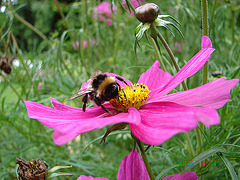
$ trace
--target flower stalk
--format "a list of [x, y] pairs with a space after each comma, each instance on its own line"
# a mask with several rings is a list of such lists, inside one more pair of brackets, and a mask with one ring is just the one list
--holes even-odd
[[[208, 17], [208, 4], [207, 0], [203, 0], [201, 1], [202, 13], [202, 23], [203, 31], [203, 35], [209, 36], [209, 32]], [[200, 123], [199, 128], [196, 129], [197, 139], [197, 152], [199, 152], [201, 148], [202, 144], [202, 135], [200, 131], [200, 129], [202, 129], [205, 127], [201, 124]], [[206, 84], [208, 80], [208, 62], [207, 60], [203, 67], [203, 84]]]
[[162, 59], [160, 54], [159, 47], [157, 40], [155, 39], [151, 36], [150, 35], [150, 39], [154, 49], [156, 55], [158, 60], [159, 60], [161, 66], [164, 71], [166, 71], [166, 68], [163, 62], [163, 59]]
[[141, 141], [135, 137], [133, 133], [131, 133], [132, 136], [135, 142], [138, 144], [141, 154], [143, 160], [149, 176], [151, 180], [155, 180], [155, 178], [153, 174], [152, 170], [147, 157], [145, 153], [145, 150], [144, 149]]
[[[209, 32], [208, 19], [208, 11], [207, 0], [203, 0], [201, 1], [202, 11], [202, 21], [203, 31], [203, 35], [209, 36]], [[203, 68], [203, 84], [206, 84], [207, 83], [208, 73], [208, 62], [206, 62]]]
[[[176, 59], [175, 61], [175, 59], [174, 55], [170, 47], [161, 34], [154, 25], [153, 28], [154, 28], [156, 32], [158, 37], [165, 48], [167, 52], [168, 53], [171, 60], [177, 72], [180, 70], [179, 64], [178, 66]], [[182, 85], [184, 90], [187, 90], [188, 89], [186, 84], [184, 80], [182, 83]]]

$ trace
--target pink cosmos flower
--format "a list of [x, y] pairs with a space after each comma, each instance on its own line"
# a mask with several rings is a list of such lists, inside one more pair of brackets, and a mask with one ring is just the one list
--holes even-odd
[[75, 41], [75, 43], [73, 43], [73, 49], [76, 50], [79, 46], [79, 41]]
[[95, 178], [91, 176], [87, 177], [89, 176], [82, 175], [76, 179], [79, 180], [109, 180], [106, 178], [99, 177]]
[[107, 25], [110, 26], [112, 25], [111, 16], [112, 18], [112, 12], [115, 12], [115, 10], [113, 7], [111, 11], [111, 6], [109, 2], [107, 1], [102, 1], [99, 5], [94, 8], [93, 18], [94, 16], [94, 18], [99, 20], [101, 22], [107, 21]]
[[[133, 150], [130, 154], [123, 158], [123, 159], [120, 164], [118, 174], [118, 180], [135, 180], [133, 179], [140, 180], [150, 180], [150, 179], [143, 161], [140, 156], [141, 155], [137, 154], [137, 151], [136, 148], [134, 152]], [[109, 179], [97, 177], [99, 178], [94, 178], [91, 176], [87, 177], [87, 176], [82, 175], [76, 180], [107, 180]]]
[[196, 172], [187, 172], [183, 174], [180, 173], [172, 175], [167, 176], [162, 179], [163, 180], [197, 180], [198, 176], [197, 177]]
[[[89, 46], [91, 47], [96, 44], [97, 45], [99, 44], [95, 41], [97, 40], [93, 38], [94, 39], [89, 39]], [[76, 41], [73, 45], [74, 50], [78, 50], [77, 49], [79, 46], [79, 41]], [[84, 49], [87, 47], [88, 43], [88, 41], [87, 40], [83, 40], [82, 44]]]
[[[109, 110], [109, 111], [116, 113], [112, 115], [106, 112], [100, 107], [95, 107], [87, 108], [85, 113], [81, 108], [72, 107], [63, 104], [52, 98], [51, 99], [53, 108], [37, 103], [29, 101], [25, 101], [29, 118], [38, 119], [40, 122], [49, 127], [55, 129], [53, 136], [54, 142], [59, 145], [65, 144], [80, 134], [104, 127], [111, 124], [128, 123], [132, 132], [138, 139], [147, 144], [152, 145], [158, 145], [169, 139], [176, 134], [183, 132], [188, 132], [197, 127], [199, 121], [209, 127], [220, 122], [218, 114], [216, 110], [224, 105], [230, 98], [230, 90], [237, 85], [239, 79], [226, 80], [222, 77], [211, 82], [199, 87], [185, 91], [168, 94], [185, 79], [196, 73], [210, 58], [210, 54], [214, 51], [210, 39], [206, 36], [202, 36], [202, 49], [191, 59], [187, 63], [175, 76], [171, 76], [168, 72], [165, 72], [159, 68], [159, 62], [157, 61], [145, 72], [141, 75], [138, 81], [138, 85], [133, 85], [128, 79], [124, 80], [132, 87], [125, 87], [123, 94], [127, 96], [126, 100], [123, 95], [119, 93], [119, 98], [122, 98], [125, 109], [115, 101], [103, 105]], [[104, 73], [108, 75], [115, 76], [117, 74], [110, 73]], [[83, 89], [89, 81], [82, 85]], [[120, 86], [124, 83], [119, 82]]]
[[[140, 156], [141, 155], [137, 154], [137, 150], [135, 150], [125, 157], [123, 159], [120, 164], [118, 174], [118, 180], [150, 180], [150, 179], [143, 161]], [[182, 175], [179, 173], [177, 174], [164, 177], [162, 180], [197, 180], [197, 176], [198, 177], [195, 172], [187, 172]], [[109, 179], [98, 177], [99, 178], [94, 178], [91, 176], [87, 177], [87, 176], [82, 175], [76, 180], [107, 180]]]

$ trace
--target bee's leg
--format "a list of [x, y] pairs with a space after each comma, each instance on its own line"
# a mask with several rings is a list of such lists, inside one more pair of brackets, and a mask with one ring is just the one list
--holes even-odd
[[124, 82], [127, 86], [129, 86], [123, 78], [118, 76], [115, 76], [115, 78], [116, 78], [120, 81]]
[[[118, 91], [122, 90], [121, 89], [121, 85], [120, 87], [119, 83], [116, 82], [116, 83], [118, 87]], [[124, 90], [123, 89], [124, 96], [127, 101], [127, 98]], [[119, 101], [118, 102], [121, 104]], [[117, 100], [118, 100], [118, 99], [117, 98]]]
[[84, 113], [86, 109], [86, 105], [88, 100], [88, 94], [84, 94], [86, 95], [82, 98], [83, 105], [82, 109]]
[[95, 102], [97, 106], [101, 106], [101, 107], [104, 111], [109, 113], [112, 114], [108, 109], [103, 106], [99, 100], [99, 98], [95, 97], [94, 98], [94, 102]]

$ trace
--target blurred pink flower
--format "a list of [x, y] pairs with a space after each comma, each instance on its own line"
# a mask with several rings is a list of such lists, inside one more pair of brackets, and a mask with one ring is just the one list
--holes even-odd
[[[89, 39], [89, 46], [92, 47], [93, 45], [97, 45], [96, 40], [94, 39]], [[87, 40], [83, 40], [83, 47], [86, 48], [88, 44]]]
[[[133, 90], [132, 96], [125, 99], [130, 103], [125, 110], [119, 110], [108, 103], [104, 105], [108, 110], [115, 113], [113, 115], [105, 112], [100, 106], [87, 108], [85, 113], [82, 109], [65, 105], [52, 98], [53, 109], [44, 105], [29, 101], [25, 101], [27, 109], [28, 115], [31, 118], [37, 119], [42, 123], [47, 126], [55, 129], [53, 136], [54, 142], [59, 145], [65, 144], [80, 134], [104, 127], [111, 124], [128, 123], [132, 132], [138, 139], [147, 144], [152, 145], [157, 145], [161, 144], [175, 135], [182, 132], [188, 132], [197, 127], [199, 121], [206, 125], [208, 128], [212, 125], [218, 124], [220, 121], [217, 111], [215, 110], [223, 106], [230, 98], [230, 90], [237, 85], [239, 79], [227, 80], [220, 78], [199, 87], [185, 91], [168, 94], [185, 79], [196, 73], [210, 58], [210, 54], [214, 51], [210, 39], [206, 36], [202, 36], [202, 49], [191, 59], [184, 66], [175, 76], [171, 76], [168, 72], [165, 72], [159, 68], [160, 64], [157, 60], [146, 72], [141, 75], [138, 81], [139, 86], [133, 85], [128, 79], [122, 78], [131, 86], [130, 90], [135, 87], [142, 88], [138, 94]], [[145, 91], [148, 87], [149, 91], [148, 97], [144, 99], [129, 101], [130, 98], [145, 98]], [[88, 81], [82, 85], [81, 89], [87, 86]], [[104, 73], [111, 76], [116, 76], [116, 74], [110, 73]], [[121, 87], [123, 83], [118, 81]], [[137, 103], [138, 107], [135, 106]]]
[[[98, 45], [98, 42], [97, 44], [95, 39], [89, 39], [89, 43], [90, 45], [88, 46], [92, 47], [94, 45]], [[74, 50], [78, 50], [77, 49], [79, 46], [79, 41], [76, 41], [73, 45]], [[87, 40], [83, 40], [82, 44], [84, 49], [87, 47], [87, 42], [88, 44]]]
[[182, 50], [181, 45], [181, 43], [177, 42], [175, 42], [174, 46], [175, 44], [175, 48], [173, 49], [175, 49], [179, 52], [183, 51]]
[[[134, 8], [137, 8], [139, 5], [138, 0], [131, 0], [131, 2], [130, 2]], [[121, 4], [127, 9], [129, 10], [127, 5], [126, 0], [121, 0]], [[132, 11], [128, 14], [133, 15], [134, 15], [134, 12], [131, 10]], [[139, 0], [140, 3], [144, 2], [142, 1], [144, 0]]]
[[[130, 154], [123, 158], [123, 159], [120, 164], [118, 174], [118, 180], [150, 180], [149, 176], [143, 161], [140, 156], [137, 152], [136, 148], [134, 152], [133, 150]], [[195, 172], [187, 172], [182, 175], [179, 173], [177, 174], [164, 177], [162, 180], [197, 180], [197, 176], [198, 177]], [[109, 179], [97, 177], [99, 178], [94, 178], [91, 176], [87, 177], [87, 176], [82, 175], [76, 180], [107, 180]]]
[[39, 82], [37, 88], [37, 90], [39, 90], [43, 89], [43, 82]]
[[79, 46], [79, 41], [75, 41], [75, 43], [73, 43], [73, 46], [74, 50], [78, 50], [77, 49]]
[[107, 25], [110, 26], [112, 25], [112, 19], [111, 21], [112, 16], [112, 12], [115, 12], [115, 10], [113, 7], [111, 11], [111, 6], [109, 2], [107, 1], [102, 1], [99, 5], [94, 8], [93, 18], [94, 16], [94, 18], [99, 20], [101, 22], [107, 21]]

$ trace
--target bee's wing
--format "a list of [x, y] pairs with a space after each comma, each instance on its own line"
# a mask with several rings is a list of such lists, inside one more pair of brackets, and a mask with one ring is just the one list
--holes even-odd
[[91, 80], [96, 79], [94, 78], [101, 74], [103, 74], [100, 70], [96, 70], [92, 75], [90, 78]]
[[76, 93], [73, 95], [68, 99], [67, 100], [67, 101], [72, 100], [79, 97], [89, 93], [93, 91], [93, 89], [85, 88], [86, 89], [81, 89]]

